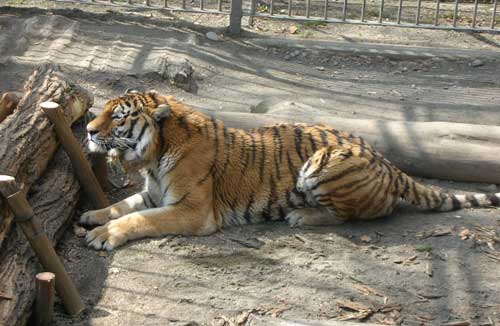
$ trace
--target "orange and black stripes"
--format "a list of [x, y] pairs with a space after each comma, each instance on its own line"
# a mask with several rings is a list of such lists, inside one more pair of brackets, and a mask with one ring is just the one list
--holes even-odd
[[[117, 121], [99, 121], [105, 127], [111, 125], [114, 135], [124, 135], [128, 138], [136, 138], [130, 149], [148, 136], [154, 145], [148, 147], [148, 153], [152, 152], [150, 160], [157, 160], [155, 164], [150, 164], [146, 175], [154, 184], [167, 184], [162, 189], [162, 197], [171, 199], [163, 201], [144, 195], [144, 201], [148, 207], [163, 203], [170, 205], [188, 205], [195, 193], [195, 187], [210, 186], [214, 217], [223, 224], [241, 224], [285, 218], [292, 211], [306, 207], [317, 207], [345, 218], [357, 218], [368, 219], [390, 214], [400, 199], [404, 200], [420, 208], [442, 211], [471, 207], [500, 206], [500, 194], [453, 195], [432, 189], [417, 182], [394, 166], [361, 138], [321, 125], [283, 124], [244, 131], [225, 127], [221, 121], [185, 107], [170, 97], [164, 97], [154, 93], [130, 93], [108, 103], [108, 116], [100, 117]], [[162, 121], [154, 120], [153, 111], [167, 104], [171, 111]], [[185, 171], [181, 176], [174, 177], [179, 170]], [[108, 142], [108, 148], [119, 140]], [[170, 196], [174, 188], [177, 195]]]

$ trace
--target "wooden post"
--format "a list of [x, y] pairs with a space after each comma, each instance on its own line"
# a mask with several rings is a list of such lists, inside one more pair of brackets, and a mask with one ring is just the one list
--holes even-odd
[[232, 35], [240, 35], [241, 33], [242, 8], [242, 0], [231, 0], [231, 4], [230, 19], [229, 33]]
[[41, 232], [40, 228], [32, 218], [34, 213], [25, 196], [18, 188], [15, 178], [5, 175], [0, 175], [0, 195], [6, 200], [9, 207], [14, 215], [14, 220], [24, 233], [44, 269], [55, 274], [57, 278], [56, 289], [68, 313], [72, 315], [77, 315], [83, 311], [85, 307], [76, 288], [67, 274], [52, 245], [46, 235]]
[[76, 175], [84, 189], [96, 208], [104, 208], [110, 205], [97, 179], [94, 174], [90, 165], [86, 158], [80, 145], [74, 136], [69, 126], [59, 105], [54, 102], [43, 102], [40, 105], [54, 126], [58, 139], [62, 144], [70, 159]]
[[108, 165], [106, 159], [106, 155], [99, 153], [94, 153], [91, 155], [92, 163], [92, 168], [95, 175], [97, 179], [104, 191], [110, 191], [113, 187], [108, 179]]
[[19, 101], [19, 97], [15, 94], [11, 92], [8, 92], [3, 94], [0, 100], [0, 122], [1, 122], [9, 115], [13, 112], [17, 105]]
[[44, 272], [36, 275], [36, 290], [35, 311], [35, 315], [34, 319], [36, 326], [50, 326], [52, 325], [55, 294], [55, 274], [48, 272]]

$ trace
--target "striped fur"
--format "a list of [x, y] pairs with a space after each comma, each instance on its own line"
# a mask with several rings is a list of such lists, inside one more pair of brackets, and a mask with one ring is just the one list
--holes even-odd
[[105, 209], [85, 213], [80, 220], [84, 223], [106, 224], [88, 233], [87, 240], [92, 247], [111, 249], [131, 239], [168, 234], [209, 234], [224, 226], [286, 219], [292, 225], [310, 224], [314, 225], [339, 223], [351, 218], [370, 219], [390, 214], [401, 198], [422, 209], [445, 211], [469, 207], [499, 206], [500, 194], [450, 195], [420, 184], [394, 166], [358, 137], [320, 125], [283, 124], [246, 131], [225, 127], [221, 121], [185, 107], [171, 97], [163, 97], [154, 92], [127, 94], [106, 104], [102, 113], [88, 125], [90, 148], [95, 151], [106, 151], [125, 160], [141, 161], [146, 179], [144, 191]]

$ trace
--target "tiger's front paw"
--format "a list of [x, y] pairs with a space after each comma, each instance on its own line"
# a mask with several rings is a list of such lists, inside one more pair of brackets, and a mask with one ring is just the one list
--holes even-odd
[[101, 209], [99, 210], [94, 210], [88, 211], [82, 214], [79, 221], [80, 224], [91, 225], [103, 225], [107, 223], [111, 220], [111, 216], [107, 209]]
[[104, 249], [110, 251], [121, 245], [125, 244], [128, 240], [126, 233], [126, 229], [121, 225], [121, 221], [117, 220], [114, 220], [102, 226], [97, 227], [87, 233], [86, 237], [86, 241], [88, 246], [98, 250]]

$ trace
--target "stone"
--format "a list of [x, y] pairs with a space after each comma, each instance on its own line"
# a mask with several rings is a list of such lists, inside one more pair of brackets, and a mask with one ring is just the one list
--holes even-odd
[[484, 65], [484, 62], [482, 60], [476, 59], [477, 60], [473, 60], [470, 64], [470, 66], [475, 67], [479, 67]]
[[206, 37], [210, 40], [215, 41], [219, 41], [220, 39], [218, 35], [214, 32], [211, 31], [206, 33]]

